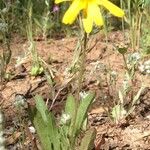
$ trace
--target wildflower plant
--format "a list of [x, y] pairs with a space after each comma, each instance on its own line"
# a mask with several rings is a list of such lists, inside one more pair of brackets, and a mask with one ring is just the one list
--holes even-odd
[[39, 57], [37, 52], [35, 43], [33, 39], [33, 30], [32, 17], [33, 5], [31, 1], [32, 0], [29, 0], [28, 3], [28, 16], [27, 23], [28, 21], [27, 28], [27, 37], [30, 45], [28, 49], [29, 49], [29, 53], [30, 51], [32, 56], [33, 62], [30, 74], [33, 76], [35, 76], [39, 75], [43, 73], [43, 68], [40, 61], [39, 62]]
[[[98, 26], [100, 26], [104, 25], [104, 23], [101, 11], [101, 6], [109, 10], [111, 14], [112, 14], [118, 17], [122, 17], [125, 15], [123, 10], [118, 7], [108, 0], [69, 0], [71, 2], [70, 5], [63, 18], [62, 21], [65, 24], [72, 24], [77, 18], [79, 15], [79, 22], [81, 30], [80, 47], [79, 55], [80, 57], [78, 58], [79, 64], [78, 84], [78, 99], [80, 98], [79, 94], [82, 88], [82, 83], [84, 79], [84, 75], [86, 59], [87, 51], [88, 34], [92, 31], [94, 24]], [[58, 4], [67, 0], [55, 0], [55, 3]]]
[[59, 7], [55, 6], [54, 7], [52, 11], [50, 11], [51, 9], [51, 5], [52, 5], [50, 1], [51, 0], [45, 0], [43, 1], [44, 5], [44, 9], [42, 13], [43, 14], [34, 15], [33, 13], [34, 18], [33, 16], [33, 19], [35, 23], [39, 28], [40, 30], [41, 28], [43, 39], [46, 40], [47, 40], [47, 36], [48, 36], [50, 29], [52, 29], [53, 25], [54, 27], [54, 22], [52, 22], [52, 14], [57, 12], [58, 10], [59, 12]]
[[[76, 92], [77, 94], [75, 98], [71, 95], [68, 96], [65, 107], [64, 112], [60, 118], [59, 124], [56, 120], [53, 114], [49, 112], [47, 107], [44, 102], [41, 96], [35, 96], [36, 104], [36, 108], [33, 110], [29, 110], [32, 122], [34, 125], [40, 138], [42, 145], [44, 149], [50, 149], [57, 150], [61, 149], [66, 150], [72, 150], [76, 149], [83, 150], [94, 149], [94, 141], [96, 134], [95, 129], [87, 130], [81, 142], [80, 146], [76, 145], [77, 144], [77, 140], [82, 130], [82, 128], [86, 129], [87, 113], [88, 109], [94, 100], [96, 95], [92, 93], [86, 94], [81, 94], [84, 77], [86, 58], [87, 52], [88, 34], [92, 32], [94, 24], [101, 27], [104, 23], [101, 11], [101, 6], [109, 10], [111, 14], [112, 14], [118, 17], [124, 17], [124, 11], [118, 7], [108, 0], [68, 0], [71, 2], [69, 7], [64, 16], [62, 22], [65, 24], [72, 24], [78, 17], [79, 23], [81, 37], [80, 35], [79, 40], [79, 48], [77, 48], [79, 56], [78, 60], [79, 68], [77, 76], [78, 82], [78, 89]], [[67, 0], [56, 0], [55, 3], [57, 4]]]
[[36, 106], [36, 108], [28, 110], [33, 124], [34, 125], [41, 142], [42, 148], [46, 150], [46, 149], [51, 150], [73, 150], [77, 149], [82, 150], [86, 150], [93, 149], [94, 147], [94, 140], [96, 136], [96, 132], [95, 129], [93, 129], [87, 130], [87, 126], [86, 129], [87, 131], [81, 141], [81, 145], [77, 145], [78, 139], [81, 133], [81, 130], [87, 117], [87, 112], [91, 103], [93, 102], [95, 95], [94, 93], [89, 93], [87, 96], [81, 99], [81, 102], [78, 107], [75, 98], [70, 93], [67, 98], [65, 106], [64, 111], [60, 117], [60, 120], [56, 119], [52, 112], [49, 112], [47, 107], [42, 97], [38, 95], [35, 96]]
[[[119, 99], [116, 105], [112, 108], [111, 115], [113, 121], [118, 124], [122, 120], [124, 119], [134, 111], [135, 107], [135, 106], [138, 102], [140, 98], [141, 93], [143, 92], [146, 87], [147, 86], [143, 83], [142, 82], [141, 86], [137, 92], [134, 91], [135, 79], [136, 72], [138, 68], [139, 63], [140, 65], [141, 57], [142, 57], [140, 53], [137, 52], [128, 54], [128, 55], [127, 59], [125, 55], [127, 51], [127, 48], [123, 47], [124, 48], [118, 48], [119, 53], [122, 54], [124, 62], [125, 69], [124, 80], [123, 80], [121, 88], [118, 93], [118, 97]], [[145, 71], [145, 66], [143, 66], [141, 67], [143, 72]]]

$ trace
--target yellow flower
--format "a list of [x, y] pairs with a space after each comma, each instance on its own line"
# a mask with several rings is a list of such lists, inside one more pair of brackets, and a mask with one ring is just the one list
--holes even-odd
[[119, 17], [123, 17], [124, 15], [124, 11], [118, 7], [108, 0], [55, 0], [55, 3], [60, 3], [64, 1], [70, 1], [72, 2], [69, 8], [66, 12], [63, 18], [63, 23], [68, 24], [72, 24], [75, 20], [80, 12], [81, 10], [83, 14], [83, 20], [82, 18], [84, 28], [87, 33], [89, 33], [93, 30], [92, 29], [94, 23], [98, 26], [100, 26], [104, 24], [101, 12], [99, 6], [102, 6], [109, 10], [112, 15]]

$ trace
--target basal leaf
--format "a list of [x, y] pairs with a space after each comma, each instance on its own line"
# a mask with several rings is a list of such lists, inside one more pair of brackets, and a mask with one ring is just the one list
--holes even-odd
[[75, 124], [74, 134], [78, 134], [79, 129], [80, 130], [84, 120], [85, 120], [86, 116], [87, 116], [87, 112], [89, 107], [93, 101], [95, 97], [95, 94], [93, 93], [89, 93], [86, 97], [81, 100], [79, 107], [77, 111], [77, 114]]
[[96, 129], [92, 129], [88, 130], [85, 134], [85, 135], [82, 140], [81, 144], [79, 148], [79, 150], [92, 150], [94, 147], [94, 141], [96, 138]]

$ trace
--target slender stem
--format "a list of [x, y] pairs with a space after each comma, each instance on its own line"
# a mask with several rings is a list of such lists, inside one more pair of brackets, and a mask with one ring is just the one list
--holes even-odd
[[123, 56], [123, 60], [124, 62], [125, 68], [129, 74], [129, 68], [128, 68], [126, 59], [124, 54], [121, 56]]
[[137, 28], [137, 41], [136, 46], [137, 44], [137, 49], [139, 49], [140, 45], [140, 39], [141, 29], [142, 17], [142, 13], [140, 12], [139, 11], [138, 21], [137, 25], [138, 23]]
[[[83, 82], [85, 70], [86, 55], [87, 45], [87, 34], [85, 31], [84, 34], [83, 40], [80, 46], [81, 46], [80, 58], [79, 62], [80, 60], [79, 65], [80, 65], [79, 67], [78, 82], [78, 87], [76, 99], [77, 99], [76, 104], [76, 111], [75, 109], [76, 113], [76, 117], [77, 117], [77, 113], [78, 107], [80, 103], [80, 91], [81, 91], [83, 86]], [[77, 135], [73, 135], [73, 136], [70, 141], [71, 141], [71, 146], [73, 150], [75, 148], [73, 148], [75, 145], [75, 140], [74, 136], [75, 136]]]
[[78, 77], [78, 101], [79, 99], [79, 94], [82, 89], [83, 85], [84, 74], [85, 70], [86, 55], [87, 43], [87, 34], [85, 31], [84, 35], [83, 44], [80, 57], [80, 69]]
[[[122, 55], [123, 57], [125, 68], [129, 76], [130, 76], [131, 72], [130, 74], [130, 69], [128, 68], [127, 63], [125, 56], [126, 55]], [[131, 82], [131, 87], [134, 87], [134, 83], [133, 78], [132, 76], [130, 80]], [[134, 96], [133, 89], [133, 88], [131, 88], [131, 102], [133, 99], [133, 94]]]
[[128, 16], [129, 20], [130, 32], [130, 38], [131, 42], [132, 50], [134, 49], [134, 29], [133, 25], [134, 25], [132, 16], [131, 15], [131, 0], [128, 0]]
[[[124, 39], [123, 39], [125, 43], [125, 26], [124, 19], [122, 17], [122, 25], [123, 37]], [[120, 0], [121, 9], [123, 9], [123, 0]]]

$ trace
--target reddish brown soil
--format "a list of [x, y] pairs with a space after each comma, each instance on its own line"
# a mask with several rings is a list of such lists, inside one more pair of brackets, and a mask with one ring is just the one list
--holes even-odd
[[[90, 110], [89, 115], [89, 121], [90, 127], [95, 127], [97, 130], [97, 138], [95, 142], [97, 146], [97, 149], [102, 149], [107, 150], [111, 149], [120, 150], [127, 150], [131, 149], [136, 150], [144, 150], [150, 149], [150, 92], [150, 87], [147, 88], [144, 93], [140, 98], [139, 104], [137, 105], [133, 114], [126, 119], [121, 121], [117, 125], [111, 121], [107, 114], [105, 110], [109, 110], [110, 107], [112, 107], [114, 102], [113, 99], [122, 85], [122, 81], [124, 74], [124, 69], [122, 57], [116, 50], [115, 45], [123, 43], [123, 35], [119, 32], [112, 32], [108, 38], [108, 43], [106, 44], [104, 36], [100, 36], [100, 34], [94, 35], [89, 42], [89, 48], [95, 45], [95, 47], [88, 53], [87, 57], [85, 79], [85, 83], [84, 90], [89, 90], [96, 91], [97, 95], [96, 100]], [[50, 88], [46, 81], [44, 76], [31, 77], [30, 73], [32, 59], [29, 55], [24, 59], [22, 64], [15, 68], [14, 65], [17, 57], [23, 56], [28, 47], [28, 44], [26, 40], [21, 40], [17, 36], [14, 40], [11, 45], [12, 53], [13, 53], [11, 62], [8, 67], [7, 71], [14, 74], [14, 78], [11, 80], [1, 85], [0, 102], [1, 110], [3, 111], [5, 119], [5, 133], [7, 148], [10, 149], [23, 149], [20, 144], [19, 140], [21, 136], [22, 132], [20, 127], [21, 125], [18, 120], [18, 115], [22, 116], [27, 119], [27, 115], [23, 109], [22, 115], [21, 113], [16, 111], [14, 104], [17, 95], [19, 94], [23, 95], [30, 104], [34, 105], [33, 95], [38, 94], [42, 95], [45, 100], [50, 99]], [[64, 72], [66, 68], [70, 65], [73, 57], [73, 53], [77, 42], [77, 38], [63, 38], [65, 39], [55, 40], [51, 39], [47, 41], [36, 41], [36, 46], [40, 57], [48, 64], [50, 64], [53, 69], [58, 70], [55, 73], [56, 91], [58, 91], [61, 86], [65, 81], [65, 77]], [[117, 82], [116, 89], [109, 89], [106, 81], [106, 77], [101, 70], [93, 70], [97, 73], [91, 73], [97, 61], [106, 65], [110, 69], [118, 72], [118, 78]], [[60, 93], [56, 100], [55, 107], [53, 107], [53, 111], [57, 114], [62, 106], [67, 95], [68, 91], [65, 89], [60, 92]], [[150, 86], [150, 80], [143, 75], [137, 74], [137, 77], [135, 81], [135, 86], [134, 88], [135, 92], [140, 88], [141, 82], [140, 78], [143, 78], [145, 83]], [[25, 129], [25, 139], [23, 144], [26, 149], [30, 149], [29, 146], [30, 141], [29, 134]], [[101, 86], [100, 87], [97, 81], [102, 78]]]

